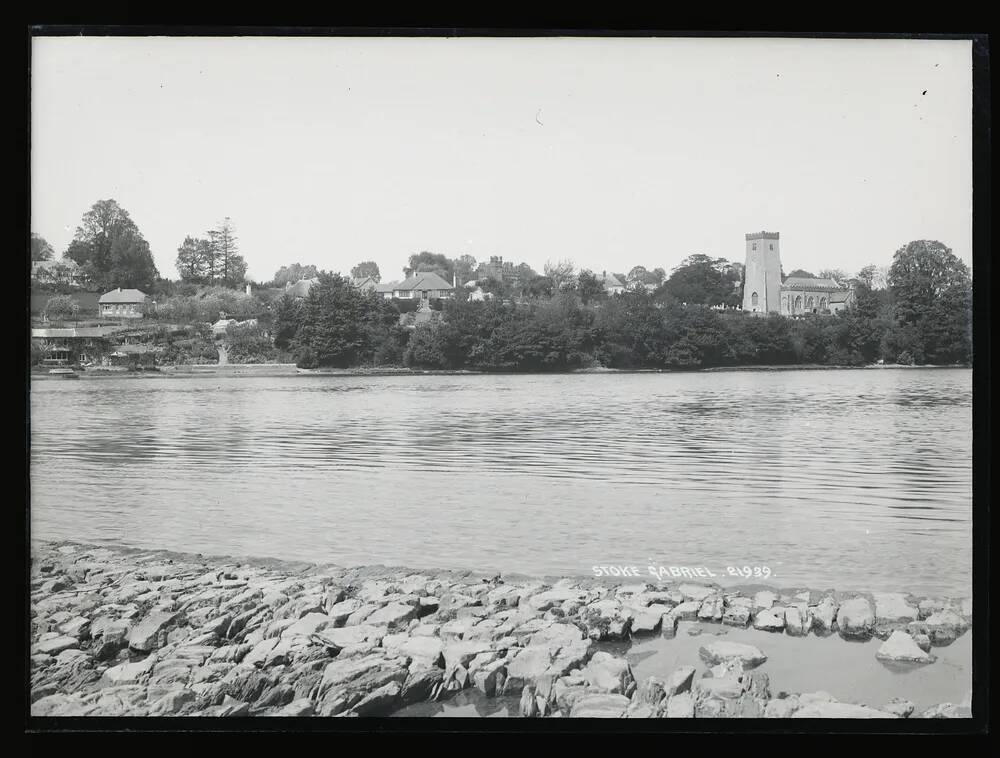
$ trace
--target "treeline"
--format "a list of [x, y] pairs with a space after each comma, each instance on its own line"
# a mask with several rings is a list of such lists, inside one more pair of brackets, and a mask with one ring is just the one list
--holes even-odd
[[575, 290], [556, 291], [550, 298], [522, 302], [445, 300], [440, 319], [409, 329], [399, 327], [398, 310], [392, 304], [360, 292], [341, 276], [320, 271], [319, 282], [301, 302], [285, 296], [276, 303], [273, 328], [276, 348], [290, 350], [301, 367], [332, 367], [401, 365], [414, 368], [501, 371], [560, 371], [589, 367], [675, 369], [789, 364], [864, 365], [881, 361], [903, 364], [950, 364], [971, 362], [971, 279], [967, 267], [939, 242], [918, 241], [898, 250], [888, 274], [889, 287], [879, 290], [862, 280], [855, 281], [855, 301], [847, 311], [834, 315], [817, 314], [794, 318], [771, 315], [764, 317], [683, 302], [661, 287], [653, 292], [638, 287], [613, 297], [585, 297]]

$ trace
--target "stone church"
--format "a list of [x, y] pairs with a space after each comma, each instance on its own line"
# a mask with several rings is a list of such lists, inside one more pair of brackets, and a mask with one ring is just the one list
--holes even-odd
[[746, 234], [746, 252], [744, 280], [743, 310], [758, 314], [777, 313], [784, 316], [793, 316], [813, 313], [822, 314], [842, 311], [849, 306], [853, 298], [853, 291], [832, 279], [813, 277], [790, 277], [782, 281], [779, 242], [779, 233], [760, 232]]

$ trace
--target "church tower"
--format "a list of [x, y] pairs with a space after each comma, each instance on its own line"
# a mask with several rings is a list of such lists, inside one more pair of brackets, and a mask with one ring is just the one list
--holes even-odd
[[770, 312], [780, 312], [781, 268], [779, 253], [779, 233], [759, 232], [746, 234], [746, 249], [743, 302], [743, 310], [764, 315]]

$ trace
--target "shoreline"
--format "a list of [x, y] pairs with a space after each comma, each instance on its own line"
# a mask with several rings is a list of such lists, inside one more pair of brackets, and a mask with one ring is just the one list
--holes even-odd
[[[674, 374], [697, 373], [801, 371], [972, 369], [971, 364], [925, 365], [874, 364], [859, 366], [808, 364], [711, 367], [691, 370], [588, 368], [554, 372], [486, 371], [460, 369], [413, 369], [393, 367], [380, 368], [314, 369], [302, 369], [293, 364], [190, 364], [158, 367], [154, 370], [139, 371], [127, 370], [89, 369], [77, 373], [77, 378], [85, 379], [130, 378], [181, 378], [225, 376], [230, 377], [336, 376], [352, 377], [362, 376], [556, 376], [619, 374]], [[66, 380], [62, 377], [52, 376], [45, 372], [32, 370], [29, 377], [33, 380]]]
[[[658, 582], [648, 578], [487, 576], [483, 572], [377, 566], [349, 567], [265, 558], [206, 556], [168, 551], [37, 540], [31, 543], [31, 712], [33, 716], [122, 715], [285, 716], [387, 716], [428, 703], [446, 704], [454, 696], [507, 703], [522, 716], [623, 717], [756, 717], [899, 718], [915, 712], [902, 698], [871, 704], [839, 702], [824, 692], [770, 692], [766, 650], [732, 640], [753, 629], [808, 639], [884, 640], [875, 656], [893, 665], [934, 667], [935, 649], [947, 646], [972, 629], [972, 603], [968, 599], [776, 588], [757, 583], [725, 588], [686, 579]], [[651, 676], [637, 682], [624, 652], [633, 640], [672, 639], [692, 621], [712, 629], [696, 660], [684, 661], [665, 677]], [[925, 717], [968, 717], [970, 704], [945, 702], [919, 711]]]

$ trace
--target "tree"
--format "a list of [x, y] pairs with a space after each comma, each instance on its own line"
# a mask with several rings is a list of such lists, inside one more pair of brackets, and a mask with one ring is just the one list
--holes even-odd
[[377, 283], [380, 282], [381, 278], [378, 265], [373, 261], [365, 261], [358, 264], [351, 269], [351, 277], [355, 279], [362, 279], [369, 276]]
[[554, 292], [563, 289], [573, 281], [575, 273], [575, 267], [572, 261], [567, 259], [563, 259], [556, 262], [546, 261], [543, 268], [544, 275], [551, 280]]
[[605, 294], [603, 282], [597, 278], [595, 274], [589, 270], [582, 270], [577, 279], [577, 291], [580, 296], [583, 303], [588, 304], [591, 300], [599, 298]]
[[816, 278], [816, 276], [810, 272], [800, 269], [795, 269], [790, 273], [786, 276], [789, 277]]
[[275, 304], [272, 328], [274, 339], [274, 345], [278, 348], [284, 350], [289, 348], [297, 333], [302, 321], [302, 310], [298, 301], [289, 295], [285, 294]]
[[158, 274], [149, 246], [127, 212], [113, 199], [99, 201], [84, 215], [66, 254], [84, 269], [85, 275], [97, 286], [107, 289], [116, 286], [141, 289], [150, 289]]
[[308, 297], [302, 302], [302, 321], [291, 347], [300, 356], [299, 365], [346, 367], [354, 365], [370, 345], [368, 324], [374, 314], [381, 316], [375, 298], [354, 287], [348, 280], [338, 274], [332, 274], [324, 271], [319, 274], [317, 283], [311, 288]]
[[663, 294], [682, 303], [697, 304], [712, 306], [724, 304], [735, 305], [736, 295], [740, 274], [738, 269], [724, 259], [715, 259], [702, 254], [695, 254], [684, 259], [680, 265], [674, 269], [668, 279], [661, 288]]
[[453, 270], [459, 287], [474, 279], [477, 266], [477, 261], [472, 255], [464, 254], [453, 260]]
[[824, 269], [819, 272], [819, 278], [831, 279], [835, 281], [840, 282], [847, 280], [849, 277], [842, 269]]
[[304, 279], [315, 279], [318, 275], [318, 271], [316, 265], [307, 265], [303, 266], [298, 263], [294, 263], [287, 266], [283, 266], [276, 272], [272, 281], [273, 286], [280, 287], [290, 283], [294, 283]]
[[433, 272], [439, 275], [447, 282], [451, 282], [454, 274], [454, 262], [444, 255], [424, 251], [409, 257], [408, 266], [404, 267], [404, 276], [409, 277], [418, 272]]
[[79, 304], [71, 297], [67, 295], [58, 295], [48, 299], [44, 309], [44, 315], [46, 320], [52, 321], [77, 320], [79, 316], [80, 308]]
[[55, 256], [55, 252], [51, 245], [42, 237], [35, 233], [31, 233], [30, 239], [31, 245], [31, 261], [35, 262], [47, 260], [52, 260]]
[[942, 242], [931, 240], [911, 241], [896, 252], [887, 278], [893, 302], [894, 326], [887, 338], [890, 347], [890, 357], [902, 362], [904, 353], [912, 361], [938, 363], [966, 362], [971, 359], [971, 318], [972, 284], [968, 267]]
[[214, 266], [215, 253], [209, 240], [194, 238], [187, 236], [178, 250], [176, 265], [182, 281], [193, 284], [212, 283], [215, 277]]
[[212, 282], [217, 282], [229, 287], [237, 287], [242, 285], [248, 265], [238, 251], [237, 240], [231, 219], [227, 216], [216, 228], [207, 232], [211, 249], [214, 254]]
[[862, 268], [857, 274], [856, 279], [861, 282], [870, 290], [882, 290], [887, 287], [888, 273], [888, 269], [883, 266], [879, 266], [871, 264]]

